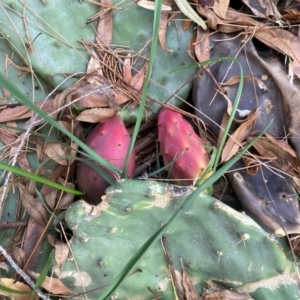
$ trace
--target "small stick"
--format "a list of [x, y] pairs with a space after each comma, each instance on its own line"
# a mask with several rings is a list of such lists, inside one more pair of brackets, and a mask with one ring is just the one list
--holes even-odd
[[[0, 244], [0, 254], [2, 254], [11, 265], [14, 270], [26, 281], [29, 286], [33, 289], [35, 288], [35, 284], [33, 280], [20, 268], [19, 267], [10, 256], [2, 246]], [[35, 291], [38, 296], [42, 299], [47, 300], [51, 300], [49, 297], [44, 294], [38, 289], [35, 290]]]
[[185, 299], [184, 295], [178, 283], [177, 277], [175, 271], [171, 255], [168, 249], [167, 243], [167, 239], [165, 235], [161, 238], [162, 247], [164, 251], [165, 256], [170, 269], [171, 274], [174, 286], [175, 289], [179, 300], [181, 300]]

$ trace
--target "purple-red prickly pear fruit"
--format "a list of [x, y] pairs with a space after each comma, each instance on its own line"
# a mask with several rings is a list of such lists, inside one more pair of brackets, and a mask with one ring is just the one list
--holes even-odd
[[179, 185], [191, 185], [198, 179], [199, 179], [209, 164], [209, 158], [205, 148], [204, 147], [202, 139], [195, 133], [191, 125], [183, 117], [180, 113], [168, 108], [163, 108], [159, 114], [158, 119], [158, 139], [160, 143], [160, 152], [166, 165], [173, 161], [175, 158], [175, 162], [168, 169], [172, 178], [177, 180]]
[[[130, 136], [121, 117], [116, 115], [103, 124], [99, 124], [93, 129], [91, 131], [87, 137], [85, 143], [98, 154], [103, 158], [117, 167], [117, 169], [122, 170], [123, 166], [130, 143]], [[101, 201], [101, 197], [105, 192], [106, 189], [110, 184], [105, 180], [94, 170], [89, 166], [83, 162], [79, 162], [77, 170], [77, 180], [79, 189], [85, 192], [85, 200], [91, 204], [97, 204]], [[135, 166], [135, 151], [133, 150], [129, 159], [126, 175], [129, 177], [133, 177]], [[115, 180], [117, 175], [103, 167], [101, 167], [105, 172]]]

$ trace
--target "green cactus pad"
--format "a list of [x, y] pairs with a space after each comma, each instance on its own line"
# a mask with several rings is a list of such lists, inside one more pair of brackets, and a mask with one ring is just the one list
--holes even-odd
[[[98, 8], [97, 6], [88, 1], [74, 1], [68, 0], [62, 1], [56, 0], [34, 1], [30, 0], [25, 3], [15, 0], [6, 0], [1, 1], [0, 12], [0, 31], [10, 43], [11, 48], [17, 56], [21, 57], [26, 65], [31, 65], [33, 69], [53, 86], [56, 86], [64, 80], [66, 76], [80, 72], [85, 72], [88, 60], [88, 54], [85, 48], [77, 41], [81, 40], [90, 41], [94, 39], [94, 35], [95, 29], [90, 26], [84, 26], [88, 18], [97, 12]], [[60, 88], [65, 88], [75, 80], [70, 80]]]
[[[160, 102], [167, 102], [175, 106], [180, 106], [183, 104], [182, 99], [186, 99], [192, 86], [191, 79], [197, 71], [197, 68], [191, 68], [183, 71], [173, 72], [184, 67], [191, 66], [195, 63], [192, 58], [188, 55], [188, 45], [194, 33], [194, 27], [193, 23], [186, 31], [183, 28], [184, 15], [179, 14], [168, 24], [166, 35], [166, 44], [168, 51], [163, 50], [160, 44], [158, 44], [154, 63], [152, 76], [147, 95], [148, 97], [144, 118], [151, 118], [161, 107]], [[133, 69], [140, 70], [146, 61], [145, 58], [149, 57], [150, 51], [150, 46], [149, 42], [152, 38], [153, 32], [153, 22], [154, 12], [143, 8], [129, 0], [123, 1], [115, 0], [114, 5], [125, 9], [117, 11], [113, 17], [113, 44], [121, 46], [133, 50], [132, 56], [139, 53], [140, 58], [133, 64]], [[124, 120], [130, 122], [135, 122], [138, 112], [138, 108], [132, 111], [130, 106], [121, 112]], [[177, 6], [173, 6], [174, 11], [178, 10]]]
[[[44, 100], [49, 91], [45, 81], [37, 74], [30, 73], [24, 71], [25, 65], [21, 58], [17, 56], [13, 50], [9, 46], [9, 42], [5, 37], [0, 35], [0, 69], [2, 73], [6, 75], [9, 80], [14, 83], [16, 87], [23, 91], [28, 97], [34, 101], [40, 101]], [[10, 94], [5, 95], [5, 90], [2, 88], [0, 92], [1, 105], [8, 104], [15, 104], [20, 103]]]
[[[168, 248], [177, 274], [182, 273], [180, 258], [182, 258], [186, 270], [200, 295], [203, 287], [207, 287], [208, 280], [225, 287], [251, 292], [254, 299], [295, 299], [299, 296], [295, 276], [293, 263], [287, 257], [283, 250], [286, 246], [284, 239], [276, 240], [249, 217], [234, 210], [216, 199], [203, 194], [196, 201], [191, 209], [185, 213], [171, 226], [166, 234]], [[106, 287], [148, 238], [164, 224], [165, 224], [193, 190], [188, 187], [181, 187], [153, 181], [145, 181], [125, 180], [110, 187], [99, 206], [92, 206], [81, 200], [75, 203], [67, 210], [66, 220], [74, 235], [70, 243], [72, 251], [62, 266], [54, 266], [55, 273], [67, 287], [76, 292], [88, 292], [88, 299], [97, 299]], [[175, 299], [169, 268], [160, 241], [157, 241], [145, 254], [114, 294], [120, 299], [149, 299], [153, 296], [147, 287], [162, 299]]]

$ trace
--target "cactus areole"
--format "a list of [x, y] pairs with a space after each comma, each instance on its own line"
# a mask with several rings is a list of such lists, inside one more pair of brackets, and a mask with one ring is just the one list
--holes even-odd
[[[121, 117], [117, 115], [108, 120], [107, 122], [99, 124], [90, 132], [86, 139], [86, 145], [87, 145], [103, 158], [116, 166], [120, 170], [122, 170], [123, 166], [130, 143], [130, 136]], [[91, 167], [83, 162], [79, 162], [77, 170], [77, 182], [80, 189], [85, 192], [85, 199], [91, 204], [99, 204], [101, 197], [105, 192], [105, 188], [109, 187], [109, 183]], [[133, 176], [135, 164], [135, 152], [133, 149], [129, 160], [126, 175], [129, 178]], [[117, 174], [100, 166], [104, 170], [105, 170], [110, 177], [115, 180], [117, 178]]]
[[187, 120], [185, 120], [181, 114], [169, 108], [163, 108], [159, 114], [158, 119], [158, 137], [160, 144], [160, 152], [163, 158], [165, 165], [172, 163], [168, 170], [172, 178], [177, 180], [179, 185], [191, 185], [201, 177], [209, 163], [209, 158], [205, 148], [204, 147], [202, 139], [197, 135]]

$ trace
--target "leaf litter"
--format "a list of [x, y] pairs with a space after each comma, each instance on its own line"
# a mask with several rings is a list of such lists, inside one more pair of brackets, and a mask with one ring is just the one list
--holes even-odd
[[[130, 104], [133, 108], [138, 105], [147, 69], [146, 63], [138, 70], [133, 69], [134, 58], [128, 49], [111, 50], [112, 36], [112, 12], [115, 8], [111, 0], [101, 0], [101, 6], [106, 8], [100, 11], [97, 32], [97, 44], [84, 44], [92, 56], [87, 66], [87, 74], [73, 86], [45, 101], [36, 102], [37, 106], [61, 122], [62, 126], [72, 129], [72, 121], [92, 123], [104, 122], [117, 113], [122, 105]], [[229, 6], [229, 1], [216, 0], [213, 6], [196, 6], [198, 13], [207, 20], [207, 24], [211, 31], [205, 31], [198, 25], [193, 46], [198, 61], [209, 60], [209, 48], [208, 37], [213, 29], [223, 32], [240, 32], [248, 36], [253, 36], [269, 47], [292, 58], [290, 65], [294, 74], [300, 78], [300, 66], [299, 37], [282, 28], [267, 26], [262, 22], [239, 12]], [[45, 173], [50, 172], [49, 177], [56, 181], [68, 181], [74, 173], [71, 168], [77, 161], [66, 156], [74, 156], [77, 149], [76, 145], [65, 142], [45, 142], [44, 138], [26, 137], [27, 143], [22, 147], [17, 156], [17, 163], [22, 169], [33, 170], [26, 154], [33, 152], [30, 142], [36, 145], [40, 165], [51, 159], [59, 165], [50, 170], [44, 169]], [[20, 195], [20, 200], [29, 217], [23, 248], [26, 258], [34, 250], [33, 258], [34, 262], [32, 266], [27, 262], [23, 265], [32, 270], [39, 259], [40, 247], [33, 247], [42, 240], [49, 220], [49, 213], [38, 199], [28, 183], [22, 182], [17, 184]], [[284, 141], [279, 140], [269, 134], [265, 134], [254, 146], [260, 158], [271, 159], [277, 168], [294, 176], [299, 174], [299, 159], [297, 153]], [[274, 23], [282, 20], [299, 21], [299, 10], [291, 8], [278, 9], [272, 1], [259, 1], [243, 0], [255, 16], [262, 18], [272, 18]], [[252, 111], [227, 141], [222, 156], [222, 161], [226, 161], [235, 155], [245, 140], [251, 141], [254, 137], [250, 133], [257, 116], [257, 111]], [[227, 290], [218, 291], [208, 294], [204, 291], [201, 297], [194, 289], [193, 285], [181, 261], [183, 284], [186, 299], [253, 299], [247, 294], [240, 294]], [[34, 118], [34, 114], [23, 105], [2, 106], [0, 114], [0, 122], [10, 124], [14, 121]], [[74, 201], [72, 196], [59, 196], [57, 191], [44, 185], [41, 190], [47, 206], [55, 212], [55, 207], [64, 210]], [[297, 138], [299, 131], [298, 105], [299, 87], [291, 81], [286, 81], [281, 86], [283, 92], [293, 91], [295, 98], [287, 99], [288, 104], [292, 105], [292, 134]], [[23, 139], [22, 133], [1, 128], [0, 137], [6, 150], [3, 158], [12, 156], [18, 148], [18, 141]], [[162, 13], [159, 35], [160, 44], [164, 51], [168, 51], [166, 40], [167, 27], [176, 14], [170, 15], [169, 9], [174, 1], [164, 1], [166, 6]], [[59, 279], [47, 277], [42, 286], [52, 293], [59, 295], [73, 294]], [[49, 236], [48, 240], [54, 248], [57, 262], [66, 260], [68, 248], [66, 244]], [[1, 283], [11, 288], [29, 291], [28, 287], [19, 282], [13, 282], [7, 278], [2, 278]], [[140, 143], [151, 144], [155, 138], [155, 133], [141, 134]], [[25, 66], [18, 66], [6, 55], [7, 64], [11, 64], [24, 73], [32, 73], [32, 68]], [[149, 153], [139, 153], [141, 162], [155, 157], [153, 146]], [[218, 84], [222, 86], [238, 84], [241, 79], [237, 77], [231, 77], [228, 81]], [[138, 4], [148, 9], [153, 9], [151, 2], [141, 0]], [[9, 98], [10, 94], [2, 89], [3, 99]], [[82, 127], [75, 130], [76, 135], [82, 137]], [[26, 296], [20, 297], [13, 295], [11, 299], [30, 299]], [[264, 88], [263, 80], [254, 78], [260, 86]], [[257, 161], [252, 158], [248, 158], [249, 164]], [[38, 278], [38, 274], [31, 272], [33, 278]], [[245, 82], [251, 78], [245, 77]]]

